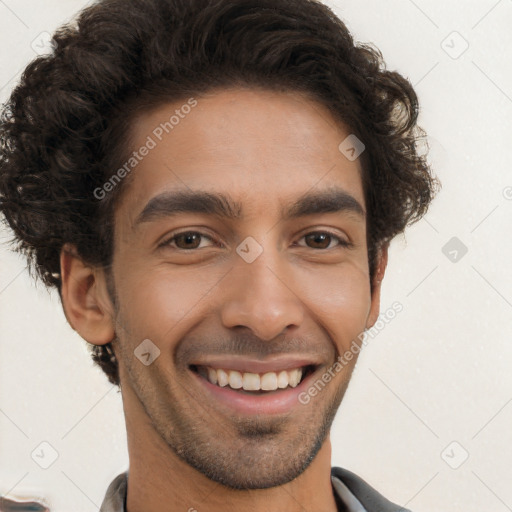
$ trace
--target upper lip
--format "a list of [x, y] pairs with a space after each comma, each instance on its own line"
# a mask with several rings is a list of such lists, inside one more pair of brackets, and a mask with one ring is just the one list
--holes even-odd
[[232, 356], [212, 357], [202, 360], [194, 361], [190, 366], [208, 366], [217, 369], [233, 370], [241, 372], [260, 373], [274, 372], [278, 371], [287, 370], [309, 366], [317, 366], [319, 362], [303, 356], [293, 356], [288, 355], [280, 357], [274, 357], [263, 360], [259, 359], [251, 359], [238, 356]]

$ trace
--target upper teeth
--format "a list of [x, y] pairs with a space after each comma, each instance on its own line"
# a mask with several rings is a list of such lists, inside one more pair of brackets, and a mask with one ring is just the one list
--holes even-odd
[[298, 368], [290, 370], [284, 370], [277, 372], [269, 372], [261, 374], [246, 372], [241, 372], [234, 370], [214, 369], [216, 368], [200, 366], [197, 371], [206, 378], [213, 384], [216, 384], [222, 387], [228, 386], [234, 389], [242, 389], [250, 391], [283, 389], [289, 386], [296, 387], [302, 378], [303, 368]]

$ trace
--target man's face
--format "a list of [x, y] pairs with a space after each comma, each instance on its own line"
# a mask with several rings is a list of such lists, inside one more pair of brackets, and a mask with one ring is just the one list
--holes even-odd
[[[156, 144], [138, 164], [115, 212], [115, 247], [112, 271], [117, 298], [116, 317], [117, 351], [126, 410], [132, 409], [127, 400], [138, 402], [151, 424], [152, 432], [191, 466], [213, 480], [235, 488], [262, 488], [284, 484], [301, 474], [314, 458], [326, 437], [349, 380], [356, 358], [348, 364], [306, 405], [297, 396], [320, 379], [378, 314], [378, 299], [371, 297], [366, 239], [365, 209], [360, 164], [344, 157], [337, 147], [350, 134], [339, 126], [324, 107], [298, 94], [236, 89], [201, 97], [187, 115], [182, 115], [169, 134], [158, 130], [186, 101], [161, 106], [137, 119], [130, 144], [135, 151], [152, 138]], [[157, 360], [146, 366], [133, 353], [145, 339], [160, 350]], [[178, 202], [173, 194], [211, 194], [210, 198]], [[261, 391], [238, 389], [240, 378], [244, 387], [269, 388]], [[224, 196], [229, 202], [211, 200], [212, 195]]]

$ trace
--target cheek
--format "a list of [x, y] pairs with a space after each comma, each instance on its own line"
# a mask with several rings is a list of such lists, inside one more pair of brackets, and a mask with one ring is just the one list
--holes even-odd
[[198, 269], [187, 268], [183, 266], [176, 270], [166, 267], [158, 266], [154, 268], [147, 268], [142, 272], [131, 272], [122, 279], [122, 284], [117, 287], [118, 295], [120, 299], [120, 310], [119, 314], [121, 321], [129, 324], [132, 343], [137, 344], [137, 340], [148, 338], [155, 341], [159, 345], [163, 343], [172, 344], [172, 340], [178, 340], [182, 334], [194, 324], [198, 322], [205, 313], [204, 309], [208, 304], [210, 293], [214, 295], [220, 291], [215, 286], [222, 286], [222, 277], [226, 273], [213, 267]]
[[364, 331], [371, 305], [371, 297], [368, 273], [354, 265], [347, 265], [337, 271], [332, 268], [327, 268], [303, 274], [297, 277], [297, 286], [300, 290], [299, 296], [316, 321], [326, 329], [339, 348], [344, 350]]
[[[162, 348], [165, 344], [169, 348], [209, 315], [213, 314], [226, 303], [224, 293], [234, 284], [228, 280], [233, 278], [228, 266], [205, 265], [201, 267], [189, 268], [185, 266], [175, 267], [158, 265], [154, 267], [147, 267], [143, 270], [128, 272], [119, 277], [116, 288], [120, 299], [119, 322], [125, 326], [130, 345], [135, 346], [147, 337]], [[309, 317], [327, 331], [340, 350], [345, 350], [364, 330], [370, 309], [371, 300], [368, 270], [354, 262], [346, 262], [339, 266], [329, 265], [310, 267], [291, 267], [288, 277], [295, 298], [304, 310], [305, 318]], [[131, 268], [140, 268], [139, 264]]]

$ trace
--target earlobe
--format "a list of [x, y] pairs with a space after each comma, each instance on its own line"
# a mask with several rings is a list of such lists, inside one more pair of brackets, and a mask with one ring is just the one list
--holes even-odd
[[62, 285], [61, 292], [62, 302], [66, 318], [71, 326], [90, 344], [101, 345], [111, 342], [115, 335], [112, 304], [108, 294], [104, 272], [86, 264], [79, 256], [75, 247], [70, 244], [64, 244], [60, 256], [61, 278]]
[[373, 326], [379, 317], [380, 309], [380, 299], [381, 285], [387, 265], [388, 259], [388, 250], [389, 244], [387, 243], [381, 246], [379, 250], [377, 264], [374, 276], [373, 277], [371, 297], [371, 306], [366, 325], [366, 328], [369, 329]]

